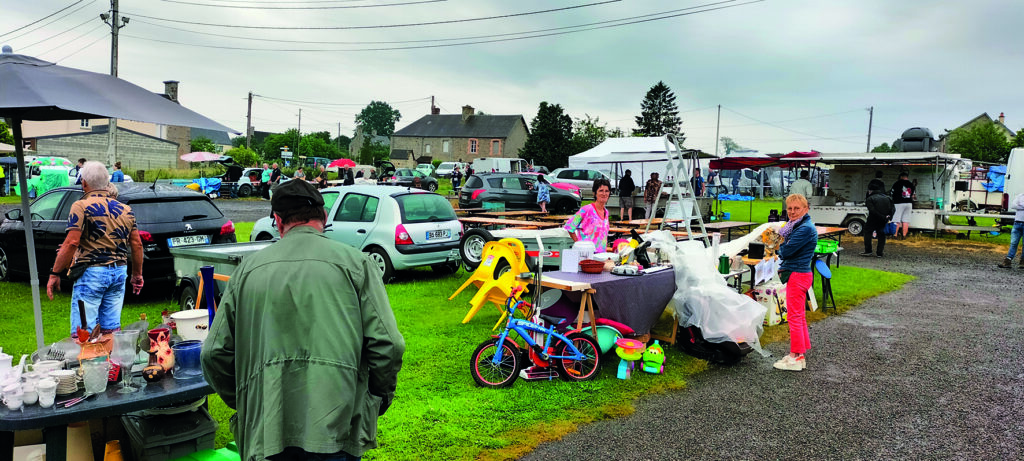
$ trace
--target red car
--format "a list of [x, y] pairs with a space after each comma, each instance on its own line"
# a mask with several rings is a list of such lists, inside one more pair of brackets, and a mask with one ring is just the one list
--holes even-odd
[[578, 196], [582, 196], [581, 192], [579, 187], [573, 184], [561, 182], [552, 182], [550, 176], [537, 172], [520, 172], [520, 174], [527, 175], [541, 176], [542, 175], [547, 179], [551, 186], [560, 189], [576, 194]]

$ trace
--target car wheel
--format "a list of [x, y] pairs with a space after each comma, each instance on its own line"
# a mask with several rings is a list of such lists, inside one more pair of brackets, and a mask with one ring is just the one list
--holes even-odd
[[273, 236], [270, 234], [265, 232], [261, 232], [255, 239], [255, 241], [265, 241], [272, 240]]
[[380, 271], [382, 276], [382, 280], [386, 283], [391, 279], [393, 272], [393, 267], [389, 257], [383, 249], [379, 248], [372, 248], [368, 253], [369, 258]]
[[859, 218], [855, 218], [848, 221], [846, 225], [847, 229], [852, 235], [857, 236], [861, 235], [864, 229], [865, 222]]
[[252, 186], [249, 184], [244, 184], [239, 187], [237, 193], [238, 197], [249, 197], [252, 193]]
[[184, 287], [179, 297], [179, 305], [181, 310], [196, 309], [198, 302], [198, 294], [196, 288], [189, 284]]
[[9, 279], [9, 274], [10, 264], [6, 254], [2, 247], [0, 247], [0, 281], [5, 281]]
[[554, 208], [558, 214], [571, 214], [576, 212], [578, 208], [576, 202], [573, 200], [567, 199], [563, 199], [558, 202]]
[[465, 233], [460, 243], [460, 256], [467, 271], [474, 271], [479, 265], [482, 258], [483, 247], [487, 242], [495, 240], [488, 230], [478, 229], [471, 229]]
[[460, 266], [460, 261], [449, 261], [451, 262], [440, 263], [432, 265], [431, 268], [433, 271], [438, 272], [442, 274], [452, 274], [457, 273]]
[[511, 270], [511, 266], [508, 260], [504, 258], [500, 258], [495, 265], [493, 273], [494, 275], [494, 279], [498, 279], [503, 275]]
[[432, 182], [427, 184], [426, 189], [430, 192], [435, 192], [438, 188], [438, 187], [437, 183], [434, 183]]

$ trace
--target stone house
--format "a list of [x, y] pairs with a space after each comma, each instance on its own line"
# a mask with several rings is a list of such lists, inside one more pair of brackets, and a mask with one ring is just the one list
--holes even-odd
[[416, 161], [412, 154], [412, 151], [404, 149], [400, 150], [392, 150], [391, 152], [389, 161], [395, 165], [396, 169], [405, 168], [416, 168]]
[[350, 156], [353, 158], [358, 158], [359, 152], [364, 144], [370, 142], [376, 142], [384, 146], [390, 146], [390, 140], [387, 136], [373, 135], [369, 135], [363, 131], [362, 126], [357, 126], [353, 137], [350, 142], [349, 149]]
[[[960, 125], [955, 129], [966, 128], [979, 123], [989, 123], [994, 124], [999, 132], [1004, 134], [1008, 141], [1012, 140], [1015, 134], [1013, 130], [1009, 128], [1005, 125], [1005, 114], [1001, 112], [997, 119], [993, 119], [985, 112]], [[947, 147], [949, 135], [953, 130], [946, 130], [947, 132], [939, 135], [938, 144], [938, 151], [943, 152], [948, 152]]]
[[528, 134], [528, 128], [522, 115], [476, 115], [473, 106], [463, 106], [461, 114], [440, 114], [435, 108], [434, 113], [424, 116], [393, 134], [391, 144], [392, 150], [410, 150], [414, 158], [424, 157], [428, 156], [443, 161], [459, 161], [470, 162], [474, 159], [485, 157], [502, 157], [517, 158], [520, 149], [525, 145]]
[[[122, 163], [123, 169], [133, 175], [136, 170], [146, 170], [156, 168], [176, 168], [178, 162], [177, 153], [179, 149], [178, 143], [150, 135], [119, 127], [117, 131], [117, 157]], [[41, 136], [34, 138], [36, 156], [56, 156], [68, 158], [73, 162], [80, 158], [106, 162], [109, 140], [108, 125], [94, 126], [92, 131], [78, 133]]]

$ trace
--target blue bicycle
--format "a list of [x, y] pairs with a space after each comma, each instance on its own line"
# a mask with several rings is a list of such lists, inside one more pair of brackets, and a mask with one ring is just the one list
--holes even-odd
[[[529, 356], [532, 351], [536, 361], [554, 366], [562, 378], [571, 381], [582, 381], [594, 378], [600, 366], [599, 345], [595, 339], [578, 331], [565, 335], [558, 333], [554, 327], [545, 327], [529, 321], [515, 318], [513, 314], [527, 304], [519, 298], [524, 290], [517, 286], [505, 303], [507, 322], [501, 334], [480, 344], [471, 355], [470, 370], [477, 384], [484, 387], [501, 388], [510, 386], [514, 383], [525, 363], [531, 360]], [[523, 348], [509, 335], [513, 331], [527, 343], [527, 348]], [[529, 332], [541, 333], [545, 337], [543, 346], [533, 339]]]

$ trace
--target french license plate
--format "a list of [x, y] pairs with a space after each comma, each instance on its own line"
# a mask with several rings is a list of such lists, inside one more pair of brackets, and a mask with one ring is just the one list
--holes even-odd
[[449, 239], [451, 236], [451, 231], [447, 229], [437, 230], [427, 231], [426, 236], [426, 240]]
[[177, 247], [199, 245], [210, 244], [210, 239], [208, 235], [191, 235], [189, 236], [173, 237], [168, 239], [168, 247]]

